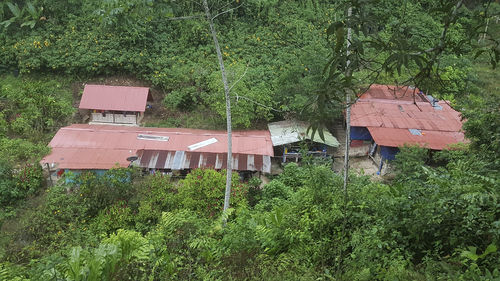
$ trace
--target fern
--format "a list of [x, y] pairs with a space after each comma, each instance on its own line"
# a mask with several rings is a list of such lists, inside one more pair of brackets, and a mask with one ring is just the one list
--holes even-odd
[[8, 263], [0, 263], [0, 281], [8, 281], [6, 280], [13, 281], [29, 281], [29, 279], [24, 278], [24, 277], [17, 273], [13, 265]]

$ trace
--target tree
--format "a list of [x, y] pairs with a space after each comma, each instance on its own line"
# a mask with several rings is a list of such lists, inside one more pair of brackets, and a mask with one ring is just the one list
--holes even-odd
[[[232, 140], [231, 111], [230, 94], [230, 90], [224, 65], [224, 61], [222, 55], [215, 28], [213, 20], [214, 19], [211, 15], [207, 0], [203, 0], [203, 5], [205, 10], [205, 14], [210, 27], [211, 34], [213, 39], [216, 50], [224, 88], [226, 105], [226, 112], [227, 128], [228, 142], [227, 165], [226, 185], [225, 192], [223, 211], [225, 211], [229, 208], [231, 189], [232, 165]], [[223, 218], [224, 224], [226, 223], [226, 219], [224, 215]]]

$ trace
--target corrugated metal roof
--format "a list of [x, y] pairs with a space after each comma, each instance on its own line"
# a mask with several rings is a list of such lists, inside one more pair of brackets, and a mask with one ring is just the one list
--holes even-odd
[[368, 91], [365, 92], [359, 99], [380, 99], [402, 101], [409, 101], [413, 102], [414, 98], [418, 102], [428, 102], [427, 98], [422, 94], [421, 94], [419, 89], [406, 86], [402, 86], [398, 87], [397, 86], [385, 85], [373, 84]]
[[[416, 103], [413, 102], [412, 92], [409, 96], [402, 94], [402, 90], [396, 91], [396, 96], [394, 96], [394, 86], [373, 85], [374, 90], [370, 89], [364, 94], [360, 98], [352, 107], [351, 114], [351, 125], [359, 127], [367, 127], [375, 141], [380, 145], [396, 147], [406, 144], [417, 144], [434, 149], [443, 149], [449, 144], [465, 141], [462, 130], [461, 114], [453, 109], [449, 104], [444, 101], [440, 101], [433, 104], [426, 99], [422, 94], [419, 94]], [[416, 129], [422, 132], [420, 136], [411, 134], [410, 129]]]
[[68, 148], [54, 147], [48, 156], [42, 159], [41, 163], [44, 164], [48, 163], [52, 165], [54, 163], [55, 166], [60, 169], [109, 169], [117, 166], [122, 167], [126, 167], [131, 163], [125, 159], [131, 156], [135, 156], [136, 154], [134, 150], [120, 149], [98, 149], [94, 148], [90, 149], [84, 148]]
[[409, 129], [388, 128], [374, 127], [367, 127], [376, 143], [384, 146], [399, 147], [406, 145], [420, 145], [420, 146], [436, 150], [441, 150], [447, 148], [448, 145], [457, 143], [464, 142], [464, 134], [460, 132], [433, 131], [425, 130], [420, 130], [421, 135], [413, 135]]
[[[142, 150], [138, 152], [139, 158], [139, 166], [141, 167], [153, 169], [166, 169], [177, 170], [199, 168], [204, 168], [225, 169], [227, 166], [227, 153], [207, 153], [197, 152], [175, 151]], [[232, 154], [233, 164], [233, 169], [243, 171], [260, 171], [270, 173], [271, 171], [271, 156], [267, 155], [243, 154]]]
[[85, 85], [85, 86], [79, 108], [82, 109], [108, 110], [121, 111], [144, 112], [146, 107], [146, 102], [152, 98], [149, 92], [149, 88], [145, 87], [112, 86], [98, 85]]
[[317, 131], [313, 139], [311, 138], [312, 134], [312, 129], [307, 133], [308, 124], [304, 122], [287, 120], [267, 124], [271, 135], [271, 138], [274, 146], [293, 143], [306, 139], [308, 139], [318, 143], [322, 143], [334, 147], [338, 147], [339, 143], [335, 137], [327, 130], [324, 131], [325, 140], [322, 140]]
[[[197, 148], [191, 152], [211, 154], [218, 154], [227, 153], [227, 135], [225, 131], [218, 131], [172, 128], [154, 128], [101, 125], [74, 124], [60, 129], [49, 144], [52, 149], [51, 153], [42, 159], [41, 163], [57, 163], [60, 168], [79, 169], [110, 169], [117, 163], [124, 167], [128, 165], [126, 158], [136, 154], [139, 150], [162, 151], [189, 151], [189, 146], [214, 138], [218, 141]], [[233, 136], [233, 154], [244, 154], [274, 156], [270, 133], [266, 131], [234, 131]]]
[[429, 102], [418, 102], [416, 105], [412, 103], [386, 103], [375, 100], [359, 100], [352, 106], [351, 115], [351, 126], [370, 127], [407, 128], [446, 131], [459, 131], [463, 125], [460, 119], [460, 113], [452, 109], [446, 102], [442, 101], [437, 103], [443, 108], [437, 111]]

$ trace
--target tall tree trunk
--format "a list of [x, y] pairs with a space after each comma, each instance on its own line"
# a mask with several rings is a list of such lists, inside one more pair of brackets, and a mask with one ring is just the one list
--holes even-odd
[[[344, 167], [344, 179], [343, 183], [344, 203], [343, 211], [344, 215], [341, 234], [343, 240], [346, 235], [346, 227], [348, 220], [347, 214], [348, 192], [349, 163], [350, 136], [350, 132], [351, 126], [350, 122], [351, 114], [351, 89], [345, 89], [346, 99], [346, 129], [345, 144]], [[350, 54], [350, 49], [352, 32], [351, 30], [349, 21], [352, 14], [352, 9], [353, 8], [349, 7], [347, 13], [347, 45], [346, 52], [347, 58]], [[348, 57], [347, 59], [345, 73], [346, 78], [352, 76], [352, 70], [350, 67], [350, 61]], [[337, 266], [337, 271], [339, 271], [344, 258], [343, 245], [338, 249], [340, 249], [340, 260]]]
[[[231, 188], [232, 166], [232, 139], [231, 118], [230, 95], [230, 88], [228, 84], [224, 63], [221, 51], [213, 21], [207, 1], [208, 0], [203, 0], [203, 4], [205, 11], [206, 16], [209, 23], [211, 34], [212, 35], [217, 55], [223, 83], [225, 93], [226, 105], [227, 130], [228, 140], [227, 167], [226, 187], [225, 192], [225, 197], [224, 202], [223, 211], [225, 211], [229, 208]], [[226, 223], [226, 218], [227, 217], [223, 216], [223, 220], [224, 226]]]
[[[347, 191], [349, 168], [349, 159], [350, 137], [350, 131], [351, 127], [350, 123], [351, 111], [351, 94], [349, 88], [346, 91], [346, 131], [345, 144], [344, 167], [344, 183], [343, 187], [344, 191], [344, 195], [347, 199]], [[349, 56], [350, 54], [350, 49], [352, 32], [350, 27], [348, 24], [347, 33], [347, 46], [346, 55]], [[350, 77], [352, 75], [352, 71], [350, 67], [350, 61], [348, 57], [347, 59], [346, 68], [345, 73], [346, 77]], [[352, 14], [352, 8], [350, 6], [348, 9], [347, 22], [349, 25], [349, 19]]]

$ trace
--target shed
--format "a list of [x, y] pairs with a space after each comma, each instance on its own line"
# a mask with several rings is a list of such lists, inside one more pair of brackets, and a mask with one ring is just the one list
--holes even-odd
[[298, 150], [293, 148], [292, 144], [295, 144], [301, 141], [308, 140], [316, 144], [321, 144], [311, 147], [310, 153], [326, 156], [328, 147], [334, 148], [339, 146], [339, 143], [335, 137], [327, 130], [323, 131], [324, 137], [324, 141], [317, 132], [312, 136], [312, 130], [308, 130], [309, 126], [310, 125], [305, 122], [290, 120], [286, 120], [267, 124], [271, 135], [271, 139], [274, 147], [283, 147], [282, 152], [283, 162], [285, 162], [288, 157], [298, 159], [300, 155]]
[[142, 120], [148, 101], [152, 101], [152, 97], [149, 88], [145, 87], [114, 86], [98, 85], [90, 85], [85, 85], [79, 108], [91, 111], [91, 123], [103, 123], [126, 124], [136, 125]]

